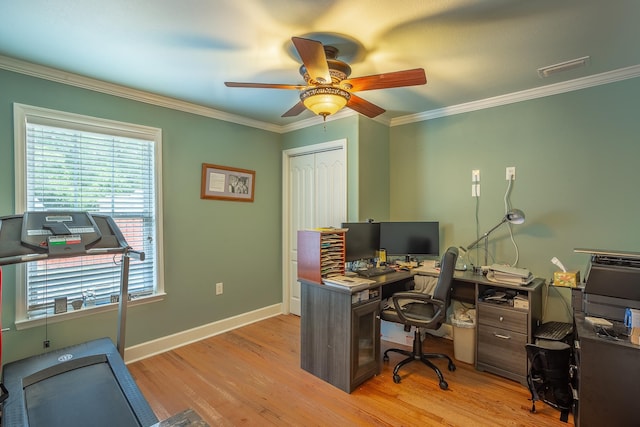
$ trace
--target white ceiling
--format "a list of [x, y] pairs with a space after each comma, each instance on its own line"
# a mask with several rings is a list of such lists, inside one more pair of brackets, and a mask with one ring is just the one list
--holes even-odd
[[[424, 86], [367, 91], [357, 95], [386, 109], [383, 121], [609, 72], [640, 64], [640, 24], [640, 0], [192, 0], [29, 0], [0, 2], [0, 55], [14, 58], [177, 99], [272, 124], [285, 125], [314, 116], [308, 111], [294, 118], [279, 117], [299, 100], [296, 90], [225, 88], [224, 81], [296, 84], [304, 83], [298, 71], [300, 63], [289, 40], [293, 36], [305, 36], [329, 44], [336, 42], [345, 55], [338, 57], [351, 64], [353, 77], [424, 67], [428, 82]], [[537, 74], [537, 68], [590, 55], [589, 65], [541, 79]]]

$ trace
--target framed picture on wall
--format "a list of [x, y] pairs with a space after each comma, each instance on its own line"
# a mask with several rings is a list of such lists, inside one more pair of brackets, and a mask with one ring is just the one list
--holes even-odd
[[235, 201], [254, 202], [255, 176], [255, 171], [211, 164], [203, 163], [202, 166], [201, 191], [201, 199], [228, 200]]

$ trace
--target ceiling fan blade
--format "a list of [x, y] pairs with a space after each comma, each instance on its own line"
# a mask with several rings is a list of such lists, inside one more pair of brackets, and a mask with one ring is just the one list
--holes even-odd
[[341, 87], [345, 84], [349, 84], [353, 87], [349, 90], [352, 92], [370, 90], [420, 85], [426, 84], [426, 75], [424, 69], [418, 67], [417, 69], [407, 70], [380, 74], [361, 77], [357, 77], [352, 79], [346, 79], [341, 82]]
[[306, 110], [306, 108], [302, 101], [300, 101], [280, 117], [291, 117], [299, 115], [301, 113]]
[[346, 106], [370, 118], [375, 117], [385, 112], [386, 110], [374, 104], [359, 97], [352, 93], [348, 102]]
[[311, 79], [321, 84], [330, 84], [332, 81], [325, 53], [324, 47], [321, 42], [297, 37], [292, 37], [293, 44], [298, 52]]
[[223, 83], [228, 87], [234, 87], [255, 88], [259, 88], [282, 89], [296, 89], [300, 90], [305, 88], [307, 86], [303, 85], [281, 84], [254, 83], [229, 82]]

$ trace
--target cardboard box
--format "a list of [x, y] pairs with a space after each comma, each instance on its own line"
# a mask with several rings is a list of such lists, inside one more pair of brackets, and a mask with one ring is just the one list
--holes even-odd
[[517, 298], [517, 297], [513, 299], [513, 307], [515, 308], [528, 310], [529, 308], [529, 303], [528, 299], [524, 298]]
[[[413, 346], [413, 342], [415, 330], [415, 327], [411, 327], [409, 332], [404, 332], [404, 325], [397, 323], [381, 320], [381, 339], [387, 341], [411, 347]], [[451, 340], [453, 339], [453, 333], [452, 326], [448, 324], [442, 324], [438, 330], [421, 330], [421, 338], [424, 339], [427, 333], [438, 337], [442, 337]]]
[[575, 270], [573, 271], [569, 271], [565, 272], [559, 271], [554, 272], [553, 285], [556, 286], [570, 287], [574, 288], [578, 286], [580, 282], [580, 278], [579, 271]]
[[411, 347], [413, 344], [414, 335], [415, 331], [415, 327], [411, 327], [411, 330], [408, 332], [404, 331], [404, 325], [397, 323], [392, 322], [388, 322], [383, 320], [381, 323], [381, 339], [387, 341]]

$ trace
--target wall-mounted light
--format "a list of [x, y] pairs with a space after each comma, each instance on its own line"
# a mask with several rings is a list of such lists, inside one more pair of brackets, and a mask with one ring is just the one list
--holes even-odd
[[485, 233], [478, 239], [466, 247], [466, 250], [469, 250], [473, 248], [480, 242], [484, 239], [485, 261], [485, 267], [488, 263], [488, 238], [489, 234], [506, 222], [514, 224], [520, 224], [524, 223], [525, 219], [525, 215], [523, 211], [518, 209], [512, 209], [508, 211], [498, 224]]

